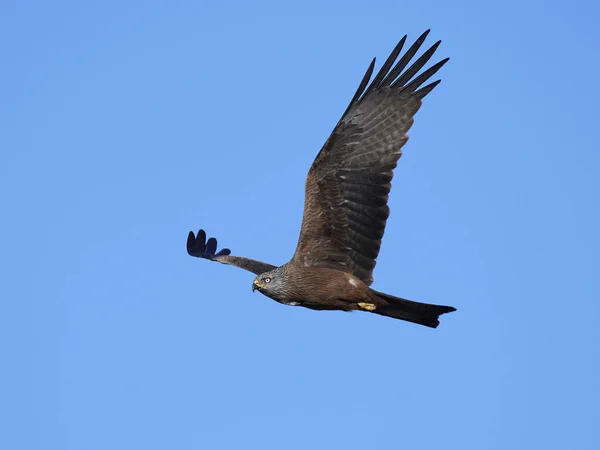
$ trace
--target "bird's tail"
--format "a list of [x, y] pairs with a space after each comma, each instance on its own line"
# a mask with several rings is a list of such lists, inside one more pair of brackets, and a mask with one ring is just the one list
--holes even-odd
[[373, 299], [373, 302], [376, 307], [372, 312], [385, 316], [403, 320], [433, 328], [436, 328], [439, 324], [439, 316], [443, 314], [455, 311], [454, 307], [421, 303], [385, 294], [371, 289], [370, 292]]

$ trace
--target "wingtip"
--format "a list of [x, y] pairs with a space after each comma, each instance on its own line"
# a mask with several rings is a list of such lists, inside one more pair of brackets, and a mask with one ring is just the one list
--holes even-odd
[[441, 83], [442, 79], [439, 79], [421, 88], [414, 92], [414, 96], [420, 99], [422, 99], [428, 94], [437, 86]]
[[215, 254], [215, 256], [227, 256], [231, 254], [231, 250], [227, 248], [224, 248]]
[[373, 58], [367, 70], [367, 72], [369, 75], [369, 80], [372, 75], [376, 62], [376, 57], [373, 57]]
[[423, 32], [417, 40], [419, 40], [417, 41], [423, 40], [430, 34], [431, 30], [432, 29], [427, 29], [427, 30]]
[[227, 248], [217, 251], [218, 245], [217, 239], [213, 237], [206, 239], [206, 232], [201, 228], [196, 235], [193, 231], [188, 232], [187, 247], [187, 253], [191, 256], [207, 259], [212, 259], [217, 256], [226, 256], [231, 254], [231, 250]]
[[186, 246], [187, 253], [191, 256], [195, 256], [194, 253], [194, 249], [196, 245], [196, 236], [193, 231], [189, 231], [187, 239]]

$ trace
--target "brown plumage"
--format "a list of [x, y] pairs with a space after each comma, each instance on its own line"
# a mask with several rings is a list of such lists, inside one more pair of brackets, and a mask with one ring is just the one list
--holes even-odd
[[439, 40], [406, 69], [427, 36], [427, 30], [395, 64], [406, 40], [404, 35], [369, 86], [375, 60], [371, 63], [356, 93], [330, 136], [312, 164], [306, 179], [304, 213], [300, 235], [295, 253], [289, 262], [279, 267], [246, 258], [231, 256], [228, 248], [216, 253], [216, 239], [207, 240], [204, 231], [189, 234], [187, 248], [190, 255], [240, 267], [258, 275], [254, 281], [253, 288], [281, 303], [318, 310], [361, 310], [437, 328], [439, 315], [456, 310], [451, 307], [419, 303], [377, 292], [369, 287], [373, 281], [373, 272], [389, 214], [388, 199], [393, 173], [408, 138], [407, 134], [424, 98], [440, 81], [421, 86], [447, 62], [448, 57], [415, 76], [429, 60], [439, 45]]

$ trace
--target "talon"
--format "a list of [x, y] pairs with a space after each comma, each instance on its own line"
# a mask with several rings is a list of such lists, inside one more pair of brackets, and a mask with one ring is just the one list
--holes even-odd
[[363, 309], [367, 311], [373, 311], [376, 309], [376, 305], [371, 303], [359, 302], [358, 305], [361, 309]]

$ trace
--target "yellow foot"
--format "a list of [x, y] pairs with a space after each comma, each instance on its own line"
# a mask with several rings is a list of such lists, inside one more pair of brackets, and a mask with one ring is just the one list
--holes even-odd
[[361, 309], [363, 309], [367, 311], [373, 311], [376, 309], [376, 305], [371, 303], [360, 302], [358, 305]]

